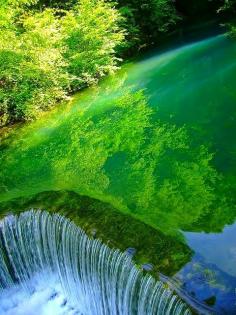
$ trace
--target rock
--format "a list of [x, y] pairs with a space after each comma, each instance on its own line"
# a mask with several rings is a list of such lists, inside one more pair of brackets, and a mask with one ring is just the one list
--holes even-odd
[[134, 248], [127, 248], [125, 252], [126, 254], [132, 257], [135, 255], [136, 251], [136, 249]]
[[149, 271], [153, 270], [153, 265], [150, 263], [146, 263], [142, 265], [142, 269], [145, 271]]

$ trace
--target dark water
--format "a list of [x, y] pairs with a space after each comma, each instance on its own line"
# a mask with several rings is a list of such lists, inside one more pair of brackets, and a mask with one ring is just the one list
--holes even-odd
[[[236, 43], [221, 35], [216, 37], [192, 44], [124, 66], [118, 74], [103, 81], [98, 87], [89, 89], [81, 93], [70, 102], [17, 131], [14, 140], [7, 140], [1, 151], [0, 197], [2, 212], [7, 210], [6, 202], [10, 203], [16, 198], [26, 199], [37, 194], [49, 191], [69, 191], [88, 196], [110, 204], [122, 214], [144, 224], [143, 231], [145, 226], [183, 243], [192, 250], [192, 256], [180, 247], [175, 253], [176, 261], [180, 255], [182, 264], [178, 270], [171, 259], [166, 261], [170, 270], [173, 264], [175, 282], [198, 301], [204, 301], [221, 313], [235, 314], [236, 260], [236, 227], [234, 223], [236, 215], [235, 199], [236, 181]], [[16, 201], [11, 207], [13, 212], [19, 208]], [[41, 200], [40, 206], [46, 207], [47, 203]]]

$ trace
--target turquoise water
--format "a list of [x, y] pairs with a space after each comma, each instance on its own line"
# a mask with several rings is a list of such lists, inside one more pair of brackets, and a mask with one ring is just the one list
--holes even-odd
[[[14, 140], [9, 140], [4, 143], [1, 152], [0, 201], [10, 201], [15, 198], [22, 198], [43, 192], [66, 190], [92, 197], [111, 204], [122, 213], [127, 214], [168, 235], [184, 240], [195, 253], [191, 261], [176, 274], [176, 279], [185, 284], [188, 293], [195, 294], [197, 300], [206, 301], [222, 312], [224, 308], [229, 314], [235, 310], [234, 298], [235, 272], [234, 268], [236, 244], [224, 226], [234, 224], [236, 213], [235, 203], [236, 177], [236, 75], [236, 43], [223, 35], [215, 37], [168, 51], [162, 54], [154, 54], [134, 63], [125, 65], [117, 74], [106, 79], [98, 86], [81, 92], [68, 103], [17, 130]], [[203, 285], [199, 288], [198, 277], [203, 278]], [[213, 244], [209, 235], [217, 235]], [[209, 281], [205, 274], [213, 273]], [[215, 249], [214, 253], [207, 248]]]

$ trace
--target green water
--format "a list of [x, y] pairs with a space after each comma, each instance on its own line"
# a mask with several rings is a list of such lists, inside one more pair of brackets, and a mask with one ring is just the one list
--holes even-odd
[[211, 228], [219, 229], [234, 219], [228, 187], [234, 184], [236, 148], [235, 108], [236, 96], [235, 90], [236, 44], [220, 36], [149, 58], [136, 64], [126, 66], [120, 73], [104, 82], [98, 88], [90, 89], [80, 94], [69, 104], [62, 105], [59, 110], [45, 116], [38, 122], [30, 124], [18, 131], [14, 141], [2, 152], [1, 163], [1, 201], [49, 190], [69, 190], [110, 202], [120, 210], [131, 214], [159, 229], [172, 231], [189, 226], [210, 213], [219, 215], [230, 207], [230, 211], [218, 225]]
[[4, 142], [1, 149], [0, 201], [5, 202], [19, 197], [23, 198], [47, 191], [71, 191], [107, 202], [122, 213], [128, 214], [165, 234], [180, 238], [180, 230], [195, 232], [221, 232], [226, 225], [234, 223], [236, 215], [235, 199], [236, 181], [236, 42], [222, 35], [172, 50], [162, 54], [154, 54], [132, 64], [127, 64], [115, 75], [103, 81], [99, 86], [85, 90], [69, 102], [50, 113], [45, 114], [39, 121], [31, 123], [17, 130], [13, 138]]

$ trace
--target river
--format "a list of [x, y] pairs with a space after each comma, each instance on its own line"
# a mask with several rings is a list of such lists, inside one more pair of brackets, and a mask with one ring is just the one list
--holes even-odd
[[[180, 251], [175, 253], [176, 261], [180, 260], [179, 270], [173, 267], [174, 273], [170, 275], [174, 282], [196, 300], [209, 305], [222, 314], [232, 314], [236, 312], [235, 300], [236, 274], [236, 225], [234, 225], [236, 214], [235, 200], [236, 180], [236, 43], [224, 35], [218, 35], [201, 41], [172, 49], [162, 53], [154, 53], [137, 61], [126, 64], [114, 75], [105, 79], [96, 87], [88, 88], [54, 110], [43, 115], [38, 121], [29, 123], [18, 129], [14, 136], [3, 143], [0, 160], [1, 165], [0, 182], [0, 206], [3, 216], [9, 209], [14, 213], [24, 199], [46, 192], [67, 191], [94, 198], [102, 202], [110, 204], [122, 214], [144, 223], [151, 228], [182, 243], [193, 252], [184, 260], [185, 253]], [[164, 262], [170, 270], [173, 265], [163, 257]], [[45, 209], [46, 205], [41, 198], [41, 207]]]

